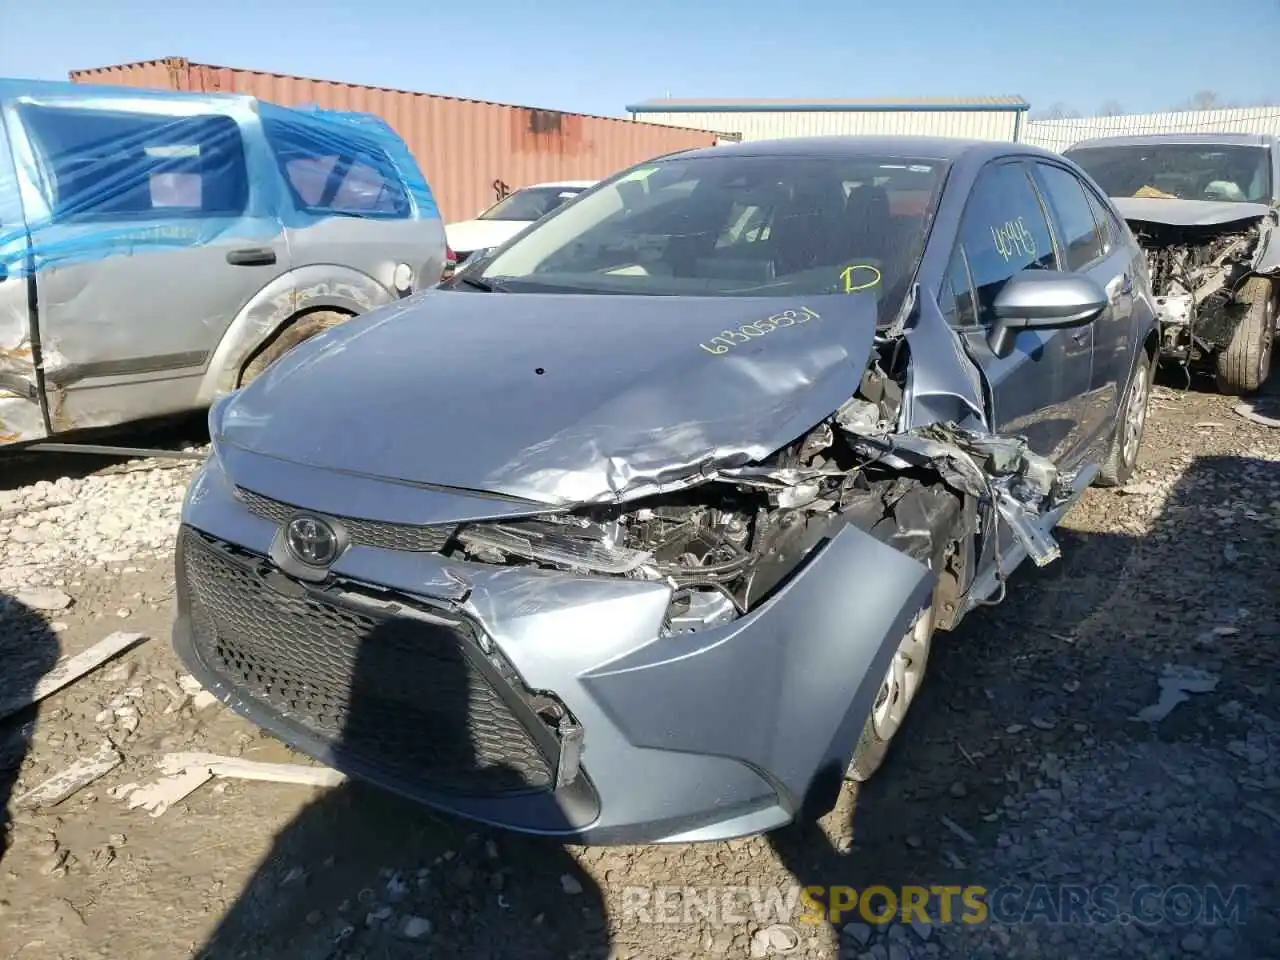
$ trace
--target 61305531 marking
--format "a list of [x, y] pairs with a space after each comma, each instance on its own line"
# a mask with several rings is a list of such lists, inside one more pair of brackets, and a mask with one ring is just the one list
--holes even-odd
[[733, 347], [782, 329], [820, 318], [819, 313], [802, 305], [798, 310], [786, 310], [754, 322], [743, 324], [733, 329], [726, 329], [706, 343], [698, 344], [704, 351], [716, 355], [726, 354]]

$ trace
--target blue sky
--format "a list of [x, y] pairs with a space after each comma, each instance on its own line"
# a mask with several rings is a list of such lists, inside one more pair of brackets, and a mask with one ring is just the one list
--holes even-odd
[[1211, 89], [1227, 100], [1280, 102], [1280, 60], [1261, 46], [1280, 37], [1280, 0], [1076, 0], [1061, 5], [1000, 0], [972, 3], [938, 0], [868, 4], [815, 0], [797, 6], [749, 0], [698, 3], [694, 0], [542, 0], [440, 4], [415, 0], [202, 0], [0, 0], [0, 74], [64, 80], [69, 69], [180, 55], [196, 61], [591, 113], [621, 114], [627, 103], [655, 97], [800, 97], [1023, 95], [1037, 111], [1059, 102], [1087, 114], [1113, 99], [1131, 113], [1168, 109], [1199, 90]]

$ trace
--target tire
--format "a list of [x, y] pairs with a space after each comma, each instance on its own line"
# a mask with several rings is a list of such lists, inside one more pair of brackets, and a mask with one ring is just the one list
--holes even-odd
[[[1098, 487], [1116, 487], [1127, 483], [1133, 473], [1141, 447], [1147, 415], [1147, 409], [1154, 372], [1150, 358], [1144, 350], [1139, 359], [1119, 413], [1107, 458], [1094, 482]], [[1131, 415], [1135, 417], [1131, 424]]]
[[285, 327], [245, 365], [241, 373], [239, 386], [244, 386], [256, 379], [269, 367], [296, 346], [322, 332], [347, 320], [351, 319], [351, 315], [336, 311], [317, 311], [298, 318]]
[[[912, 621], [890, 665], [865, 724], [846, 773], [846, 779], [861, 782], [868, 781], [882, 765], [896, 736], [901, 730], [909, 710], [923, 682], [936, 619], [934, 603], [930, 602]], [[901, 710], [894, 711], [888, 701], [889, 680], [903, 655], [905, 649], [915, 656], [914, 684], [905, 690], [905, 698], [898, 700]], [[895, 711], [897, 716], [891, 728], [882, 721]]]
[[1236, 302], [1244, 305], [1245, 311], [1228, 345], [1217, 354], [1217, 385], [1220, 393], [1233, 396], [1254, 392], [1264, 384], [1270, 371], [1275, 318], [1275, 293], [1270, 279], [1263, 277], [1253, 277], [1245, 284], [1236, 297]]

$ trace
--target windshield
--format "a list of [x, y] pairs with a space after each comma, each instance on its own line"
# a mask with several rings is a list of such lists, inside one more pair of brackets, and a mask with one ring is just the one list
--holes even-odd
[[529, 188], [517, 191], [497, 203], [477, 218], [481, 220], [516, 221], [535, 221], [580, 193], [584, 187], [567, 187]]
[[1112, 197], [1129, 197], [1236, 202], [1268, 202], [1270, 194], [1270, 159], [1266, 148], [1258, 146], [1162, 143], [1090, 148], [1066, 152], [1067, 156], [1080, 166]]
[[880, 301], [882, 320], [892, 316], [916, 270], [946, 167], [942, 161], [897, 157], [850, 157], [744, 156], [736, 154], [670, 159], [638, 166], [528, 231], [491, 261], [480, 275], [512, 290], [702, 296], [793, 296], [872, 290]]

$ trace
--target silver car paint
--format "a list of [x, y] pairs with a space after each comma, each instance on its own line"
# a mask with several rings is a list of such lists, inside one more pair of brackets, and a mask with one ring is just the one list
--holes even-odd
[[[881, 639], [899, 635], [932, 588], [935, 579], [926, 566], [848, 526], [772, 600], [733, 624], [690, 637], [657, 639], [672, 591], [664, 584], [446, 561], [439, 556], [352, 547], [333, 565], [334, 574], [385, 585], [431, 601], [461, 602], [529, 685], [558, 692], [589, 732], [583, 762], [600, 797], [600, 816], [585, 824], [545, 811], [536, 826], [520, 801], [450, 799], [476, 819], [599, 843], [693, 839], [755, 832], [788, 823], [822, 774], [844, 769], [839, 760], [867, 711], [893, 648]], [[185, 523], [265, 555], [279, 531], [276, 525], [247, 513], [235, 498], [220, 459], [212, 459], [191, 487], [184, 510]], [[383, 480], [343, 479], [347, 503], [375, 501], [396, 491]], [[249, 712], [217, 675], [205, 670], [199, 678], [233, 707]], [[427, 505], [424, 515], [455, 515], [456, 501], [439, 510], [429, 506], [439, 492], [416, 490], [414, 500]], [[723, 698], [707, 694], [728, 684], [752, 690], [752, 695]], [[778, 771], [778, 782], [762, 781], [759, 770]], [[202, 665], [188, 653], [184, 661], [200, 675]], [[653, 717], [653, 703], [662, 702], [661, 719]], [[227, 462], [242, 471], [245, 457]]]
[[1271, 195], [1268, 202], [1232, 202], [1126, 197], [1111, 198], [1111, 202], [1124, 219], [1171, 226], [1206, 227], [1260, 219], [1261, 234], [1253, 265], [1254, 271], [1259, 274], [1280, 273], [1280, 240], [1276, 237], [1280, 222], [1280, 137], [1266, 134], [1241, 134], [1217, 132], [1140, 135], [1090, 139], [1074, 145], [1064, 153], [1068, 159], [1096, 147], [1129, 146], [1164, 143], [1195, 144], [1211, 147], [1217, 145], [1241, 145], [1267, 148], [1270, 157]]
[[1211, 201], [1138, 197], [1113, 197], [1112, 202], [1126, 220], [1134, 220], [1176, 226], [1213, 226], [1247, 220], [1253, 220], [1267, 215], [1272, 208], [1264, 203]]
[[[718, 470], [759, 460], [798, 436], [854, 394], [861, 379], [876, 327], [871, 295], [834, 295], [792, 301], [735, 297], [699, 299], [535, 294], [464, 295], [430, 289], [404, 303], [327, 331], [313, 349], [284, 358], [230, 407], [221, 425], [226, 442], [324, 470], [353, 465], [382, 476], [484, 490], [552, 504], [616, 501], [703, 482]], [[789, 312], [796, 316], [759, 339], [771, 348], [710, 354], [702, 346], [724, 331]], [[414, 423], [415, 443], [399, 444], [367, 426], [406, 419]], [[389, 356], [384, 345], [394, 341], [399, 348]]]
[[[289, 356], [265, 377], [217, 406], [210, 417], [216, 453], [189, 492], [183, 523], [260, 554], [268, 554], [280, 528], [247, 512], [233, 485], [330, 515], [422, 524], [526, 516], [584, 500], [626, 499], [723, 475], [802, 434], [845, 404], [857, 388], [875, 332], [857, 297], [810, 300], [821, 321], [761, 337], [768, 349], [712, 356], [698, 347], [713, 331], [752, 319], [753, 301], [651, 298], [642, 309], [629, 298], [427, 292], [322, 335]], [[659, 636], [670, 589], [664, 584], [451, 560], [352, 546], [332, 565], [333, 574], [467, 610], [527, 684], [559, 695], [587, 730], [582, 767], [601, 798], [599, 816], [588, 824], [553, 816], [536, 830], [594, 842], [706, 840], [758, 832], [789, 822], [811, 797], [837, 786], [893, 646], [937, 581], [929, 567], [851, 525], [839, 526], [778, 594], [742, 618], [693, 636]], [[912, 360], [900, 423], [869, 428], [861, 439], [889, 464], [934, 468], [950, 485], [1001, 504], [1001, 517], [1019, 527], [1003, 557], [985, 556], [965, 606], [981, 603], [1033, 548], [1040, 563], [1057, 551], [1048, 532], [1096, 473], [1096, 462], [1057, 476], [1053, 465], [1029, 452], [1026, 458], [1048, 477], [1039, 510], [1010, 501], [1000, 481], [984, 474], [966, 448], [969, 443], [1019, 446], [1016, 440], [990, 435], [983, 372], [937, 309], [935, 286], [922, 285], [916, 323], [901, 331]], [[1007, 155], [1053, 156], [1033, 148], [971, 144], [956, 160], [924, 259], [922, 277], [941, 275], [971, 181], [984, 164]], [[174, 639], [187, 664], [237, 709], [324, 760], [326, 749], [244, 702], [194, 655], [181, 620]], [[484, 802], [419, 796], [467, 816], [528, 830], [529, 811]], [[1133, 362], [1153, 323], [1148, 313], [1134, 320]], [[915, 141], [888, 141], [909, 155], [930, 155]], [[1032, 378], [1018, 389], [1047, 391], [1053, 388]], [[591, 360], [610, 372], [610, 381], [591, 373]], [[609, 335], [584, 336], [597, 321]]]
[[[285, 226], [278, 218], [264, 217], [250, 239], [231, 231], [209, 243], [47, 266], [36, 275], [41, 373], [38, 379], [29, 354], [7, 362], [30, 390], [42, 382], [50, 429], [46, 431], [37, 397], [0, 397], [0, 444], [33, 440], [52, 433], [117, 424], [201, 407], [234, 387], [245, 360], [275, 332], [297, 315], [322, 308], [358, 314], [399, 297], [391, 279], [398, 263], [410, 265], [417, 285], [436, 282], [444, 266], [444, 226], [438, 215], [396, 221], [334, 216], [303, 227]], [[257, 118], [256, 101], [246, 97], [192, 95], [170, 108], [185, 115], [230, 116], [239, 126], [249, 173], [250, 208], [275, 210], [290, 202]], [[18, 183], [28, 222], [44, 222], [42, 236], [52, 245], [104, 226], [50, 225], [46, 198], [25, 172], [35, 168], [30, 145], [15, 110], [6, 109], [0, 122], [21, 161], [16, 164], [0, 149], [0, 182]], [[30, 350], [29, 302], [22, 282], [0, 283], [0, 351]], [[91, 95], [45, 99], [80, 109], [164, 109], [136, 91], [96, 92]], [[230, 249], [270, 247], [277, 262], [260, 266], [231, 266], [225, 258]]]

